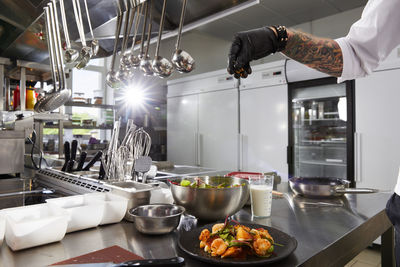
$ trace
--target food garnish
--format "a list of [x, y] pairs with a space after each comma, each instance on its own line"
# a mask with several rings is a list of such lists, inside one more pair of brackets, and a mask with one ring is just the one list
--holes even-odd
[[241, 224], [234, 220], [230, 220], [235, 224], [231, 225], [227, 218], [224, 223], [220, 223], [213, 225], [211, 232], [208, 228], [203, 229], [199, 236], [200, 244], [200, 248], [203, 248], [205, 252], [209, 253], [211, 256], [225, 258], [239, 258], [244, 259], [251, 255], [268, 259], [274, 252], [274, 245], [283, 246], [280, 244], [275, 243], [273, 238], [269, 233], [267, 229], [261, 228], [253, 229]]
[[201, 179], [197, 177], [196, 177], [193, 182], [192, 182], [188, 180], [184, 179], [178, 184], [181, 186], [195, 188], [231, 188], [243, 186], [245, 185], [245, 183], [239, 184], [233, 184], [223, 183], [216, 185], [212, 185], [208, 184]]

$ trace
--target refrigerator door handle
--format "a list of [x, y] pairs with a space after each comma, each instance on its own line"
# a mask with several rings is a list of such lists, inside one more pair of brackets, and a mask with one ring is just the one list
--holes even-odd
[[244, 146], [243, 138], [244, 140], [244, 136], [243, 134], [239, 134], [239, 171], [243, 171], [244, 167], [243, 169], [243, 160], [244, 154], [243, 156], [244, 151], [243, 144]]
[[194, 165], [197, 165], [198, 161], [198, 132], [194, 132]]
[[197, 166], [201, 166], [201, 134], [199, 133], [197, 133], [197, 141], [196, 139], [197, 147]]
[[355, 160], [354, 158], [355, 164], [355, 181], [357, 182], [361, 182], [362, 180], [362, 174], [361, 169], [362, 171], [361, 154], [361, 133], [355, 132], [354, 134], [355, 152]]

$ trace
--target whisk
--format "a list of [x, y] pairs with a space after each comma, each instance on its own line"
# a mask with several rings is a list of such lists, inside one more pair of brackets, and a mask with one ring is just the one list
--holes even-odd
[[119, 118], [119, 120], [115, 122], [113, 130], [108, 149], [103, 153], [102, 158], [102, 163], [104, 167], [105, 165], [105, 179], [114, 179], [116, 176], [115, 169], [116, 171], [116, 166], [118, 163], [116, 157], [117, 157], [118, 143], [118, 139], [120, 127], [121, 120]]
[[133, 172], [133, 166], [135, 165], [135, 161], [141, 156], [148, 156], [151, 148], [151, 136], [142, 128], [136, 129], [137, 127], [132, 121], [128, 121], [126, 133], [124, 139], [118, 147], [118, 139], [120, 128], [120, 120], [115, 123], [115, 124], [108, 149], [103, 153], [102, 160], [103, 166], [106, 166], [105, 171], [105, 179], [116, 181], [120, 181], [130, 179], [134, 177]]

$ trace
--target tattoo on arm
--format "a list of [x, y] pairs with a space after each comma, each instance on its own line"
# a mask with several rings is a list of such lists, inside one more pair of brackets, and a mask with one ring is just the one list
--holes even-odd
[[331, 39], [317, 37], [296, 30], [290, 29], [288, 32], [288, 41], [286, 47], [282, 52], [289, 57], [310, 67], [336, 77], [340, 77], [343, 69], [343, 61], [342, 52], [337, 42]]

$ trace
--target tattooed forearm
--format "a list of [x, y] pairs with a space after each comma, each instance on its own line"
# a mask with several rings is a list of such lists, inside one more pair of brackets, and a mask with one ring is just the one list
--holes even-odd
[[343, 63], [342, 52], [338, 44], [334, 40], [330, 39], [317, 37], [298, 31], [292, 29], [288, 29], [288, 41], [286, 47], [282, 52], [289, 57], [310, 67], [333, 76], [340, 77], [343, 69]]

